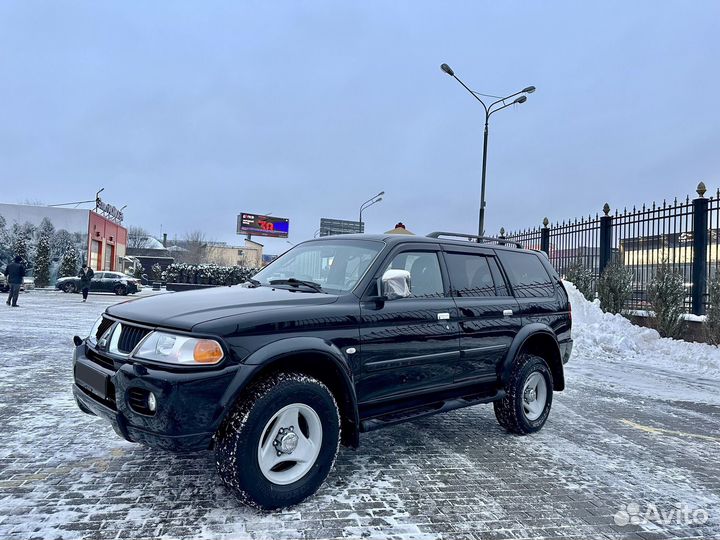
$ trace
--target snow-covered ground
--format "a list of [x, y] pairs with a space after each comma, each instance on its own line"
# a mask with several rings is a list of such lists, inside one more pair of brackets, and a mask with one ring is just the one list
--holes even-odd
[[649, 397], [660, 397], [668, 399], [692, 399], [693, 401], [720, 404], [720, 394], [715, 390], [720, 379], [720, 349], [715, 346], [660, 337], [656, 330], [633, 325], [626, 317], [602, 312], [599, 306], [599, 299], [589, 303], [571, 283], [565, 282], [572, 304], [574, 352], [570, 369], [597, 380], [599, 384], [617, 385], [617, 379], [621, 377], [623, 385]]
[[[551, 416], [541, 433], [528, 437], [511, 436], [498, 427], [490, 406], [478, 406], [362, 435], [358, 451], [343, 449], [326, 484], [315, 497], [289, 510], [262, 514], [239, 504], [217, 479], [211, 453], [173, 455], [121, 441], [104, 421], [79, 412], [70, 394], [72, 335], [86, 333], [103, 308], [122, 299], [109, 295], [92, 295], [85, 305], [77, 295], [38, 291], [20, 295], [20, 309], [0, 307], [0, 538], [326, 538], [339, 537], [404, 538], [720, 538], [720, 405], [720, 374], [717, 348], [662, 339], [651, 331], [632, 326], [627, 320], [603, 314], [572, 290], [575, 348], [566, 370], [567, 390], [555, 394]], [[687, 523], [673, 516], [666, 524], [653, 517], [645, 523], [639, 515], [654, 507], [667, 518], [677, 508], [707, 513], [705, 522]]]

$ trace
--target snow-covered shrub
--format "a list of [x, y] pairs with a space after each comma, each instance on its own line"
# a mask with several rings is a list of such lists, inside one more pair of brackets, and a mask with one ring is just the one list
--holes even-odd
[[704, 328], [707, 341], [712, 344], [716, 345], [720, 345], [720, 272], [716, 272], [715, 276], [711, 278], [708, 284], [708, 301], [709, 305], [707, 310]]
[[163, 272], [161, 265], [158, 263], [154, 263], [156, 264], [153, 264], [151, 269], [152, 273], [152, 277], [154, 281], [161, 281]]
[[49, 285], [50, 281], [50, 265], [51, 261], [50, 254], [50, 244], [48, 235], [42, 235], [39, 239], [35, 250], [34, 267], [34, 275], [35, 285], [39, 287], [45, 287]]
[[591, 301], [594, 299], [593, 282], [593, 271], [584, 265], [580, 259], [576, 259], [567, 269], [565, 273], [565, 279], [573, 283], [577, 289], [581, 292], [586, 299]]
[[671, 268], [667, 261], [663, 261], [648, 286], [648, 298], [653, 312], [652, 325], [663, 337], [679, 337], [683, 324], [681, 317], [684, 312], [684, 300], [686, 295], [683, 276]]
[[168, 266], [165, 272], [167, 283], [185, 283], [200, 284], [223, 285], [232, 285], [242, 283], [247, 280], [259, 270], [255, 269], [234, 266], [232, 267], [226, 267], [210, 264], [195, 265], [184, 263], [175, 263]]
[[628, 269], [626, 269], [619, 258], [615, 258], [611, 263], [606, 266], [598, 281], [598, 295], [600, 302], [600, 306], [605, 312], [616, 313], [620, 313], [632, 296], [633, 278], [632, 272]]
[[77, 253], [74, 247], [70, 246], [65, 252], [62, 257], [58, 275], [59, 277], [74, 276], [78, 275], [78, 260]]
[[143, 274], [145, 271], [144, 267], [140, 264], [136, 264], [133, 274], [133, 277], [137, 279], [141, 279]]

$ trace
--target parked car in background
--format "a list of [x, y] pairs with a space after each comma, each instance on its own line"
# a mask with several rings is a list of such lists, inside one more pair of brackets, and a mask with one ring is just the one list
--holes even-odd
[[[90, 292], [111, 292], [117, 295], [124, 295], [138, 293], [140, 286], [138, 280], [119, 272], [95, 272], [90, 285]], [[56, 284], [56, 288], [67, 293], [81, 292], [80, 278], [76, 277], [64, 277], [59, 279]]]
[[7, 279], [4, 274], [0, 273], [0, 292], [4, 293], [8, 292], [9, 288], [7, 281]]
[[28, 276], [23, 277], [23, 282], [20, 289], [26, 291], [35, 289], [35, 282], [34, 277]]

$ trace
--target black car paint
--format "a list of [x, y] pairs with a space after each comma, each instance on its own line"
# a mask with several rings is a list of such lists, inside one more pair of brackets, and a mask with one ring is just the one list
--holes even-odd
[[[382, 236], [374, 238], [387, 244], [351, 294], [333, 295], [286, 287], [219, 287], [209, 290], [184, 292], [128, 301], [108, 308], [105, 315], [120, 322], [216, 338], [222, 343], [227, 355], [217, 367], [177, 368], [110, 354], [87, 340], [75, 349], [74, 361], [105, 372], [115, 393], [114, 403], [100, 399], [76, 384], [72, 388], [81, 408], [109, 419], [117, 433], [129, 440], [174, 451], [203, 449], [212, 446], [212, 437], [244, 389], [262, 373], [285, 361], [301, 370], [309, 357], [337, 375], [337, 387], [344, 395], [342, 403], [346, 444], [356, 445], [365, 420], [419, 403], [430, 403], [442, 396], [477, 393], [492, 397], [509, 378], [512, 361], [526, 340], [543, 336], [561, 362], [553, 368], [556, 390], [563, 389], [562, 366], [571, 351], [569, 305], [558, 275], [546, 259], [541, 258], [554, 282], [554, 297], [519, 300], [513, 296], [484, 299], [447, 296], [440, 298], [412, 298], [384, 301], [370, 294], [386, 262], [401, 249], [464, 249], [481, 250], [490, 257], [504, 246], [478, 247], [462, 242], [415, 237]], [[153, 416], [142, 414], [129, 407], [127, 397], [130, 388], [142, 388], [155, 393], [159, 407]], [[113, 370], [99, 366], [91, 357], [100, 355], [113, 361]], [[438, 313], [449, 313], [449, 320], [438, 320]], [[512, 317], [502, 316], [505, 308], [513, 311]], [[347, 240], [369, 238], [349, 234]], [[447, 290], [447, 269], [442, 265]]]

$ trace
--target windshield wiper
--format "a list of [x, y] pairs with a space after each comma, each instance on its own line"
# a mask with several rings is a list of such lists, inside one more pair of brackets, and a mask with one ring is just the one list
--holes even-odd
[[253, 278], [248, 278], [247, 281], [248, 282], [254, 287], [259, 287], [263, 284], [260, 281]]
[[269, 283], [271, 285], [290, 285], [294, 287], [304, 286], [312, 289], [318, 292], [323, 292], [322, 286], [319, 284], [311, 281], [299, 280], [295, 278], [291, 278], [287, 279], [280, 279], [270, 280]]

